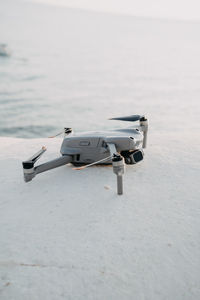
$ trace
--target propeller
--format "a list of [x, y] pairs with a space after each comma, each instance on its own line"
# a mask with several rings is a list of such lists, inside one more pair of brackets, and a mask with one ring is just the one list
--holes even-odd
[[113, 118], [108, 119], [111, 120], [116, 120], [125, 121], [129, 121], [134, 122], [139, 120], [142, 121], [146, 118], [142, 115], [130, 115], [132, 116], [119, 117]]
[[35, 162], [39, 159], [46, 150], [46, 147], [43, 146], [40, 150], [27, 160], [22, 162], [23, 167], [24, 177], [25, 182], [31, 181], [33, 177], [34, 177], [36, 173], [35, 174], [34, 166]]
[[47, 137], [50, 138], [54, 138], [64, 133], [64, 135], [70, 135], [68, 134], [72, 133], [72, 128], [65, 128], [60, 132], [55, 135]]
[[43, 153], [47, 150], [45, 146], [44, 146], [40, 149], [42, 150], [40, 150], [36, 153], [30, 158], [26, 161], [30, 162], [33, 162], [34, 163], [41, 157]]

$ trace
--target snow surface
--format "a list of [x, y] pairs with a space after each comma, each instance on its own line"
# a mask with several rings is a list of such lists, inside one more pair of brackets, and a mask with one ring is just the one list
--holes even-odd
[[196, 133], [190, 132], [185, 129], [186, 139], [176, 133], [158, 134], [149, 137], [149, 142], [144, 161], [135, 166], [127, 166], [124, 181], [124, 196], [116, 196], [116, 179], [111, 167], [94, 167], [81, 171], [73, 171], [71, 164], [39, 175], [31, 183], [24, 183], [21, 162], [45, 145], [49, 148], [40, 161], [48, 160], [59, 155], [61, 139], [37, 139], [27, 140], [11, 138], [0, 138], [0, 247], [0, 300], [17, 299], [23, 300], [50, 299], [149, 299], [200, 299], [200, 244], [199, 141]]

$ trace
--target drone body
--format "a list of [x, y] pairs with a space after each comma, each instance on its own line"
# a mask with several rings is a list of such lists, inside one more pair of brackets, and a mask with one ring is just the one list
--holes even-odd
[[113, 118], [114, 120], [131, 121], [129, 122], [139, 121], [139, 126], [135, 126], [127, 129], [121, 129], [98, 132], [86, 132], [78, 134], [74, 134], [71, 128], [65, 128], [65, 134], [60, 151], [62, 156], [58, 158], [35, 167], [34, 164], [46, 150], [44, 147], [32, 157], [26, 161], [23, 162], [24, 178], [25, 182], [32, 180], [36, 175], [43, 172], [66, 164], [71, 163], [75, 166], [82, 166], [75, 169], [79, 170], [97, 164], [112, 164], [114, 173], [117, 175], [118, 194], [123, 194], [122, 178], [124, 171], [124, 160], [126, 164], [135, 164], [143, 159], [143, 150], [146, 146], [148, 123], [147, 119], [144, 116], [134, 115], [133, 116], [117, 118]]

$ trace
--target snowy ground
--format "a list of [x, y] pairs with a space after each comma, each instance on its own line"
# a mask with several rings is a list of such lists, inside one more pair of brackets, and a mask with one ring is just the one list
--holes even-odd
[[0, 156], [0, 238], [0, 299], [5, 300], [17, 299], [21, 300], [52, 299], [149, 299], [200, 299], [200, 255], [199, 152], [199, 143], [195, 134], [186, 132], [187, 140], [171, 133], [166, 139], [162, 134], [156, 136], [156, 131], [152, 137], [150, 133], [148, 149], [144, 161], [136, 166], [127, 166], [124, 181], [125, 192], [123, 196], [116, 196], [116, 179], [111, 167], [94, 167], [81, 171], [73, 171], [71, 166], [65, 166], [37, 176], [32, 182], [25, 184], [23, 180], [21, 162], [39, 149], [42, 145], [46, 145], [48, 149], [41, 161], [57, 156], [61, 141], [60, 139], [48, 140], [40, 139], [28, 140], [9, 138], [0, 138], [1, 151]]

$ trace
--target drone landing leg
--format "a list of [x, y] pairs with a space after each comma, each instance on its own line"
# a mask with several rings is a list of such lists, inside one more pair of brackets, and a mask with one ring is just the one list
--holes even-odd
[[122, 156], [118, 153], [117, 152], [115, 144], [109, 143], [108, 144], [108, 145], [110, 152], [112, 156], [112, 159], [113, 171], [117, 176], [117, 191], [118, 195], [122, 195], [123, 193], [123, 176], [125, 167], [124, 166], [124, 160]]
[[122, 195], [123, 193], [123, 180], [122, 175], [118, 175], [117, 178], [117, 185], [118, 195]]

